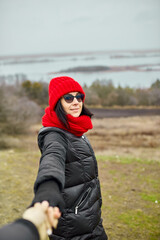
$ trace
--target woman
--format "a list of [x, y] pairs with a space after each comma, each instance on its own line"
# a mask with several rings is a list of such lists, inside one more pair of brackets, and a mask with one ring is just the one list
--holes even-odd
[[50, 237], [51, 240], [63, 240], [67, 239], [74, 240], [87, 240], [91, 239], [96, 240], [106, 240], [107, 236], [102, 225], [101, 212], [101, 204], [102, 204], [96, 159], [92, 148], [87, 138], [83, 134], [93, 127], [92, 125], [91, 118], [92, 114], [90, 112], [84, 105], [85, 94], [81, 86], [73, 79], [64, 75], [63, 77], [57, 77], [52, 79], [49, 85], [49, 107], [46, 107], [45, 114], [42, 118], [42, 125], [44, 126], [40, 131], [38, 137], [38, 142], [41, 153], [40, 165], [38, 175], [34, 186], [35, 196], [32, 203], [41, 202], [46, 199], [52, 207], [58, 206], [62, 213], [57, 228]]

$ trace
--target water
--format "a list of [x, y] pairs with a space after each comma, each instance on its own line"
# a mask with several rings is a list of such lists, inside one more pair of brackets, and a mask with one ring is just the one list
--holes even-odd
[[[95, 79], [100, 79], [112, 80], [114, 86], [120, 85], [123, 87], [127, 86], [136, 88], [138, 87], [145, 88], [150, 87], [150, 85], [158, 79], [160, 79], [160, 51], [132, 52], [101, 52], [69, 54], [53, 55], [22, 56], [20, 57], [17, 56], [5, 58], [0, 57], [0, 80], [5, 79], [13, 84], [16, 80], [15, 75], [25, 74], [26, 78], [32, 81], [44, 81], [49, 82], [51, 78], [62, 75], [67, 75], [72, 77], [76, 80], [81, 84], [87, 84], [89, 87]], [[87, 67], [94, 66], [108, 66], [114, 69], [111, 71], [97, 71], [88, 73], [84, 72], [58, 73], [62, 70], [65, 70], [71, 68], [78, 67], [83, 66]], [[114, 67], [124, 67], [126, 66], [135, 67], [141, 65], [141, 66], [138, 70], [132, 69], [128, 71], [126, 70], [116, 71]]]

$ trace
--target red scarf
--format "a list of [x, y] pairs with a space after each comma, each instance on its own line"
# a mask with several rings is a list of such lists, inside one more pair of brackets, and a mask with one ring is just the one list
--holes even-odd
[[63, 129], [77, 136], [81, 136], [90, 129], [94, 128], [93, 127], [90, 116], [82, 115], [78, 117], [73, 117], [73, 116], [68, 114], [67, 116], [67, 120], [69, 124], [69, 128], [66, 128], [61, 122], [58, 118], [55, 111], [52, 110], [51, 111], [50, 106], [45, 109], [45, 113], [43, 117], [42, 118], [42, 125], [45, 127], [55, 127]]

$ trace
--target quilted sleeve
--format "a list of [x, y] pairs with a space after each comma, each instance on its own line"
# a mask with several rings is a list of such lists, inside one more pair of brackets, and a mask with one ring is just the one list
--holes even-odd
[[43, 139], [43, 142], [41, 150], [42, 154], [40, 159], [40, 163], [37, 178], [34, 185], [34, 191], [36, 192], [37, 189], [40, 184], [47, 180], [56, 180], [59, 185], [61, 190], [64, 188], [65, 182], [65, 163], [67, 147], [67, 141], [65, 137], [61, 134], [53, 131], [46, 134]]

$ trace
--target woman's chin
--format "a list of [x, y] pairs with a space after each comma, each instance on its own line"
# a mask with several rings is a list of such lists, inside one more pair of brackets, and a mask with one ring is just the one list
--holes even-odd
[[79, 117], [80, 115], [80, 113], [78, 112], [74, 112], [76, 113], [70, 113], [71, 116], [75, 117]]

